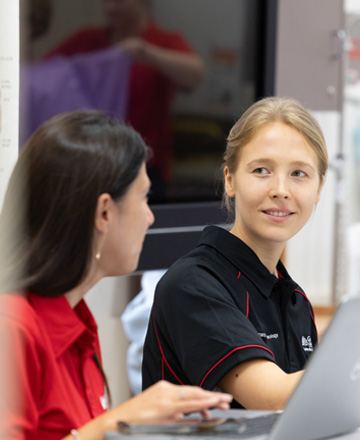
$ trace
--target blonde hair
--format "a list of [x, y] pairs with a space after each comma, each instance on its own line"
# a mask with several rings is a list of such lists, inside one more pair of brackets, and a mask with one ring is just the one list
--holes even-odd
[[[259, 100], [250, 107], [244, 113], [231, 129], [227, 139], [227, 145], [224, 157], [223, 169], [227, 166], [231, 174], [236, 172], [239, 162], [242, 150], [252, 139], [261, 127], [268, 123], [275, 122], [281, 122], [296, 130], [304, 137], [315, 152], [318, 158], [320, 181], [323, 182], [328, 168], [328, 155], [324, 136], [319, 124], [313, 116], [297, 101], [291, 98], [270, 97]], [[224, 199], [226, 207], [231, 210], [231, 200], [224, 191]]]

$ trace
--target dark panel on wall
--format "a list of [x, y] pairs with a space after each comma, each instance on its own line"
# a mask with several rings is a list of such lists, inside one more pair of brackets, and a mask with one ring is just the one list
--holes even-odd
[[155, 222], [149, 230], [146, 237], [140, 259], [138, 270], [150, 270], [167, 268], [177, 259], [196, 246], [200, 237], [201, 232], [206, 225], [213, 224], [217, 224], [221, 225], [228, 222], [228, 215], [226, 210], [222, 206], [221, 202], [203, 202], [205, 203], [170, 205], [151, 206], [155, 216]]
[[[195, 247], [205, 226], [211, 224], [223, 225], [228, 223], [229, 219], [226, 211], [223, 207], [218, 195], [214, 190], [214, 201], [198, 198], [194, 203], [194, 197], [198, 188], [194, 186], [192, 200], [182, 203], [168, 203], [153, 205], [151, 207], [155, 215], [155, 223], [149, 230], [145, 239], [142, 253], [140, 259], [138, 271], [161, 269], [169, 267], [172, 263], [191, 249]], [[254, 94], [254, 100], [274, 94], [275, 90], [275, 60], [277, 39], [276, 34], [278, 0], [254, 0], [248, 5], [256, 19], [256, 25], [250, 39], [252, 52], [257, 54], [257, 60], [254, 66], [255, 87]], [[222, 148], [225, 147], [225, 134], [222, 142]], [[231, 115], [231, 125], [233, 124], [235, 116]], [[180, 147], [182, 153], [186, 143]], [[214, 180], [218, 179], [214, 174]]]

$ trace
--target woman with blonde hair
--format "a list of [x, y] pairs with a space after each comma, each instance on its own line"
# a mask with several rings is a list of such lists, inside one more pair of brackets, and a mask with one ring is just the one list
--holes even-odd
[[292, 99], [272, 97], [257, 101], [245, 112], [230, 131], [224, 158], [224, 179], [226, 204], [235, 220], [228, 229], [215, 226], [206, 227], [197, 247], [174, 264], [158, 283], [144, 348], [143, 371], [143, 383], [144, 389], [161, 378], [179, 384], [192, 384], [211, 390], [217, 388], [232, 393], [238, 405], [248, 409], [282, 409], [299, 380], [306, 362], [317, 343], [317, 335], [312, 307], [302, 288], [291, 278], [280, 259], [288, 240], [306, 224], [319, 200], [328, 164], [325, 141], [319, 124], [301, 104]]

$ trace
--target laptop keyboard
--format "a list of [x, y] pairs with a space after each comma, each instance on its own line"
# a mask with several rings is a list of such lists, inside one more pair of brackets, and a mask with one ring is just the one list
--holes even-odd
[[274, 425], [280, 414], [275, 412], [266, 415], [246, 418], [243, 417], [239, 418], [229, 419], [222, 424], [217, 426], [209, 432], [205, 429], [200, 428], [196, 436], [197, 438], [201, 437], [209, 440], [227, 439], [245, 439], [268, 434]]
[[219, 423], [215, 422], [219, 419], [214, 418], [214, 424], [210, 419], [203, 424], [191, 423], [191, 418], [187, 424], [185, 419], [177, 425], [135, 425], [135, 427], [122, 422], [118, 423], [120, 436], [116, 438], [127, 439], [135, 436], [139, 440], [145, 439], [168, 440], [180, 440], [186, 438], [186, 440], [199, 439], [215, 440], [226, 439], [250, 439], [259, 436], [263, 436], [269, 433], [281, 413], [274, 412], [253, 417], [237, 417], [225, 419]]

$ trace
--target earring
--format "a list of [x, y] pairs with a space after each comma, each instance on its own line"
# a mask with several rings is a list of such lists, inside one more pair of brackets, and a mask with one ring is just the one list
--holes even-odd
[[102, 256], [102, 251], [106, 238], [107, 233], [105, 232], [102, 237], [99, 238], [97, 245], [98, 249], [96, 253], [95, 254], [95, 260], [99, 262]]

